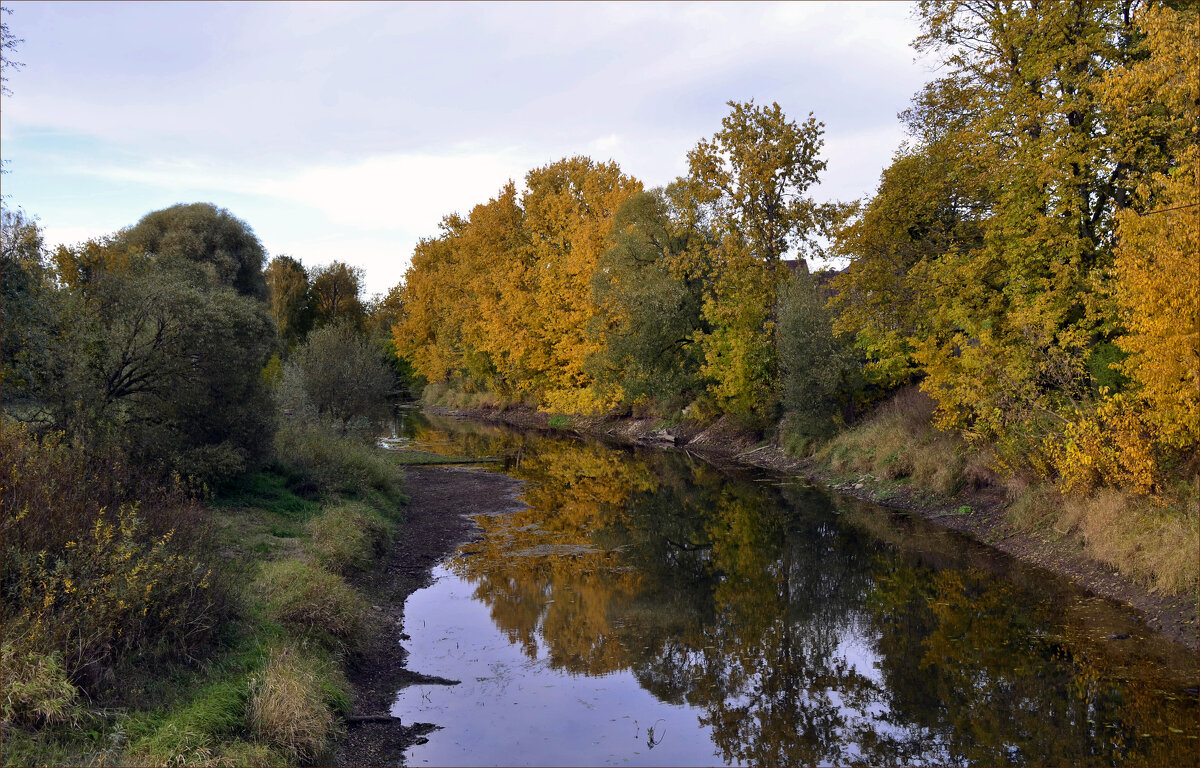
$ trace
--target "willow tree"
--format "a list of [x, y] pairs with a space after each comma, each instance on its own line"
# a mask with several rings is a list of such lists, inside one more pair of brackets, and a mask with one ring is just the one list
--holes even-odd
[[161, 263], [188, 263], [200, 266], [211, 284], [230, 287], [240, 294], [261, 300], [267, 297], [267, 287], [263, 272], [265, 252], [250, 226], [227, 211], [208, 202], [177, 205], [147, 214], [134, 226], [118, 233], [113, 240], [114, 250], [123, 253], [143, 253]]
[[268, 288], [268, 300], [270, 311], [275, 321], [280, 339], [286, 346], [290, 347], [301, 341], [311, 326], [313, 318], [313, 309], [310, 298], [310, 288], [307, 272], [299, 261], [287, 255], [280, 255], [272, 259], [264, 272]]

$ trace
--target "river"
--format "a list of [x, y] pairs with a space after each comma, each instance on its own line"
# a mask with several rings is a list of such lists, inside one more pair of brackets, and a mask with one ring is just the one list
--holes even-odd
[[409, 722], [432, 722], [441, 727], [406, 755], [411, 765], [1197, 765], [1200, 731], [1196, 655], [1146, 630], [1130, 611], [1052, 575], [915, 517], [833, 495], [797, 479], [716, 467], [680, 451], [645, 450], [407, 413], [396, 434], [410, 445], [445, 455], [500, 458], [486, 468], [522, 479], [525, 511], [477, 519], [484, 533], [436, 568], [432, 585], [411, 595], [404, 609], [408, 669], [461, 682], [457, 685], [415, 685], [399, 691], [391, 712]]

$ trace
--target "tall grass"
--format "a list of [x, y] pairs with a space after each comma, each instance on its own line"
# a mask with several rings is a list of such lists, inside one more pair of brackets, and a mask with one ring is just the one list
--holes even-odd
[[340, 722], [336, 714], [349, 712], [348, 684], [339, 670], [331, 664], [292, 646], [280, 646], [273, 650], [265, 668], [255, 681], [247, 708], [247, 716], [252, 732], [257, 738], [288, 757], [290, 761], [308, 763], [326, 755], [340, 729]]
[[253, 588], [262, 601], [266, 616], [270, 619], [293, 627], [321, 640], [331, 640], [334, 646], [351, 647], [361, 636], [366, 627], [367, 606], [364, 600], [342, 578], [315, 565], [301, 560], [291, 559], [265, 563]]
[[403, 470], [382, 450], [368, 442], [307, 425], [292, 423], [280, 427], [275, 436], [275, 450], [278, 461], [290, 469], [307, 478], [310, 490], [328, 493], [364, 496], [376, 491], [393, 503], [403, 502]]
[[1194, 481], [1179, 483], [1167, 497], [1157, 499], [1119, 489], [1099, 489], [1087, 495], [1067, 495], [1052, 485], [1027, 485], [1017, 480], [1010, 483], [1010, 495], [1013, 499], [1009, 514], [1010, 521], [1020, 530], [1079, 537], [1087, 554], [1099, 562], [1106, 564], [1153, 591], [1169, 595], [1195, 594], [1200, 584], [1200, 515], [1197, 511]]
[[932, 415], [936, 405], [932, 399], [913, 386], [899, 392], [856, 426], [837, 435], [816, 452], [816, 458], [837, 473], [869, 474], [879, 479], [894, 480], [908, 478], [914, 486], [945, 498], [951, 497], [968, 487], [979, 488], [996, 483], [996, 477], [989, 467], [991, 457], [984, 451], [970, 446], [959, 436], [937, 430], [932, 424]]

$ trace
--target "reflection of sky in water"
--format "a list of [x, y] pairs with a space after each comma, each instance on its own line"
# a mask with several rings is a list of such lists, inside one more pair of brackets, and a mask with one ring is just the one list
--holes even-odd
[[[412, 595], [406, 604], [408, 668], [421, 673], [463, 681], [457, 686], [415, 685], [401, 691], [391, 711], [406, 722], [433, 722], [444, 727], [428, 735], [429, 743], [410, 749], [406, 762], [411, 765], [704, 765], [721, 763], [695, 708], [664, 704], [645, 691], [628, 670], [593, 678], [551, 669], [539, 642], [537, 660], [530, 659], [494, 626], [486, 606], [472, 598], [473, 588], [442, 567], [435, 569], [435, 584]], [[648, 728], [652, 728], [656, 746], [648, 748]]]

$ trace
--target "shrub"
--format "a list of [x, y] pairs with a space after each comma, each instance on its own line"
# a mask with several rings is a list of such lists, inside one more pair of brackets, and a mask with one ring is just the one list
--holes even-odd
[[248, 722], [254, 735], [295, 761], [313, 761], [326, 754], [333, 738], [339, 729], [335, 709], [348, 710], [347, 682], [334, 667], [291, 648], [273, 650], [261, 677], [254, 683], [247, 709]]
[[1085, 493], [1102, 486], [1129, 488], [1140, 494], [1148, 494], [1153, 491], [1160, 476], [1151, 427], [1146, 422], [1146, 407], [1120, 393], [1110, 396], [1102, 391], [1102, 398], [1091, 414], [1077, 413], [1074, 420], [1066, 425], [1063, 434], [1044, 439], [1043, 446], [1060, 478], [1060, 484], [1064, 493]]
[[140, 499], [139, 516], [143, 536], [158, 536], [172, 530], [187, 541], [202, 544], [201, 506], [188, 499], [187, 489], [178, 482], [164, 486], [131, 465], [119, 451], [111, 447], [87, 447], [57, 431], [38, 434], [25, 425], [4, 421], [0, 427], [0, 539], [6, 548], [29, 552], [59, 552], [67, 542], [85, 538], [101, 511], [111, 518], [123, 504]]
[[385, 412], [394, 384], [394, 376], [379, 351], [368, 339], [346, 322], [336, 322], [313, 331], [283, 369], [280, 390], [285, 408], [293, 414], [345, 432], [370, 424]]
[[67, 543], [52, 557], [45, 551], [33, 553], [10, 549], [5, 553], [9, 580], [5, 585], [5, 634], [43, 652], [60, 652], [70, 680], [87, 687], [109, 677], [114, 666], [131, 653], [146, 651], [186, 654], [197, 641], [208, 636], [217, 622], [217, 607], [210, 593], [211, 573], [193, 557], [179, 552], [170, 532], [154, 538], [141, 534], [137, 507], [122, 507], [112, 523], [99, 511], [87, 536]]
[[363, 634], [366, 618], [366, 605], [362, 598], [340, 577], [310, 563], [297, 560], [284, 560], [264, 564], [260, 576], [255, 585], [256, 592], [262, 596], [265, 613], [270, 619], [299, 627], [315, 635], [329, 635], [337, 644], [350, 645]]

